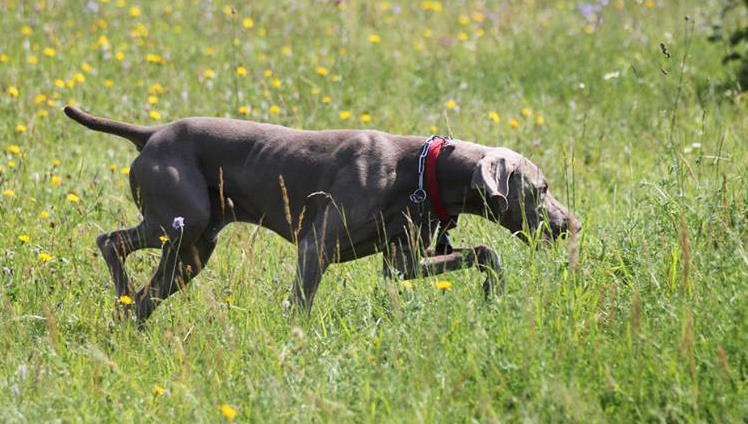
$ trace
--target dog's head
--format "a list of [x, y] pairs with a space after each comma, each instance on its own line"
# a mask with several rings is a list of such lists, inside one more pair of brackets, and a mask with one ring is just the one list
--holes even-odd
[[494, 219], [517, 236], [527, 241], [525, 229], [532, 233], [541, 228], [546, 239], [554, 239], [569, 231], [579, 232], [581, 224], [562, 203], [555, 199], [548, 189], [548, 182], [538, 167], [525, 157], [511, 150], [504, 148], [492, 148], [477, 164], [472, 177], [472, 187], [480, 192], [481, 196], [485, 198], [486, 206], [489, 210], [489, 217]]

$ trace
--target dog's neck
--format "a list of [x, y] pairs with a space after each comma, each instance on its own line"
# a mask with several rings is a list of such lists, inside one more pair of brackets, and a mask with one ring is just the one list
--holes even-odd
[[438, 159], [437, 172], [442, 200], [449, 214], [456, 215], [463, 213], [473, 214], [482, 216], [486, 216], [485, 203], [479, 191], [471, 187], [472, 177], [478, 162], [485, 154], [488, 148], [480, 145], [468, 142], [455, 140], [453, 144], [443, 150]]

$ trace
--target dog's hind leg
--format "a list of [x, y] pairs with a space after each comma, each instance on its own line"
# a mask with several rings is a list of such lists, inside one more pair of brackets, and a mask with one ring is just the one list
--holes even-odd
[[214, 247], [217, 233], [220, 227], [212, 211], [210, 197], [206, 181], [196, 164], [189, 161], [183, 161], [176, 154], [176, 159], [154, 158], [146, 156], [147, 147], [131, 168], [131, 175], [134, 174], [138, 194], [142, 204], [144, 222], [152, 228], [156, 228], [168, 235], [168, 241], [163, 245], [161, 259], [152, 279], [136, 294], [135, 299], [138, 321], [143, 322], [153, 311], [158, 303], [180, 288], [202, 269]]
[[136, 295], [138, 321], [142, 323], [149, 317], [157, 306], [168, 297], [186, 286], [206, 265], [216, 245], [218, 229], [210, 229], [192, 243], [188, 245], [180, 245], [177, 252], [178, 241], [171, 242], [164, 245], [160, 262], [149, 284], [142, 288]]
[[129, 282], [124, 266], [125, 260], [129, 254], [138, 250], [146, 248], [156, 248], [160, 246], [158, 236], [148, 229], [143, 222], [132, 228], [118, 230], [101, 234], [96, 239], [97, 244], [106, 262], [113, 280], [116, 290], [117, 297], [126, 296], [132, 297], [133, 289]]

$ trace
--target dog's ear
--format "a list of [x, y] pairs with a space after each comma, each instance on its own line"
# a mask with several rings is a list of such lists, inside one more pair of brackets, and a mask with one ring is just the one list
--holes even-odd
[[512, 174], [517, 168], [517, 162], [509, 158], [493, 155], [485, 155], [477, 164], [472, 176], [471, 187], [485, 192], [487, 198], [496, 199], [499, 201], [501, 212], [505, 212], [508, 208], [508, 204], [509, 180]]

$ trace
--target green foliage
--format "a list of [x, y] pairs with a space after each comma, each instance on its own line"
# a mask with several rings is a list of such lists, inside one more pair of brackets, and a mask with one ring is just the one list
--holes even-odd
[[739, 91], [745, 91], [748, 87], [748, 43], [748, 27], [745, 23], [746, 12], [748, 12], [748, 1], [743, 0], [744, 8], [740, 7], [740, 2], [733, 0], [728, 0], [721, 10], [717, 20], [712, 25], [713, 33], [709, 35], [708, 40], [714, 42], [719, 42], [725, 45], [726, 53], [722, 58], [722, 64], [728, 64], [737, 61], [737, 67], [735, 71], [735, 81], [737, 82]]
[[[0, 352], [0, 421], [215, 422], [234, 411], [239, 422], [463, 422], [467, 421], [614, 422], [741, 422], [748, 419], [748, 202], [745, 104], [713, 85], [725, 72], [719, 63], [724, 52], [709, 42], [699, 19], [719, 11], [717, 2], [612, 1], [587, 18], [569, 1], [480, 2], [236, 2], [235, 9], [216, 2], [190, 0], [134, 2], [124, 0], [49, 2], [8, 0], [0, 3], [0, 117]], [[114, 289], [93, 241], [98, 233], [138, 222], [125, 173], [136, 152], [127, 141], [88, 131], [65, 118], [59, 107], [71, 101], [96, 114], [142, 123], [164, 122], [190, 115], [227, 116], [312, 129], [339, 127], [375, 128], [395, 133], [442, 134], [515, 149], [531, 157], [548, 174], [552, 191], [575, 211], [585, 226], [575, 250], [564, 241], [549, 249], [529, 249], [498, 226], [476, 217], [464, 217], [452, 235], [455, 245], [488, 244], [501, 253], [508, 282], [506, 293], [489, 305], [482, 301], [482, 274], [472, 269], [445, 275], [453, 290], [441, 293], [434, 277], [406, 283], [382, 280], [379, 256], [331, 267], [322, 282], [311, 318], [287, 315], [280, 304], [288, 295], [295, 264], [293, 247], [263, 229], [236, 224], [223, 232], [210, 264], [189, 287], [160, 306], [142, 333], [134, 325], [114, 321]], [[142, 285], [155, 265], [155, 252], [140, 253], [127, 262], [132, 280]], [[578, 265], [569, 266], [569, 251], [577, 257]]]

